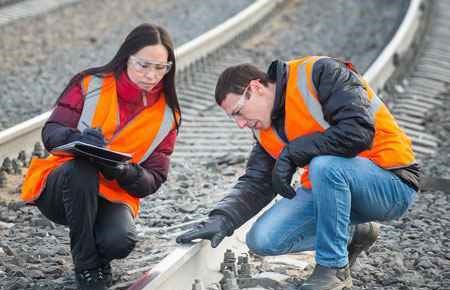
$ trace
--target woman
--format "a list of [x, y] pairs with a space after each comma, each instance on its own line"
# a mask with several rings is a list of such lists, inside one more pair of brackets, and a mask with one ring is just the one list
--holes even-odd
[[169, 166], [169, 157], [173, 150], [180, 119], [180, 110], [174, 83], [175, 73], [175, 62], [173, 44], [167, 32], [161, 27], [149, 24], [142, 24], [130, 32], [112, 60], [104, 66], [87, 69], [73, 77], [57, 101], [55, 109], [42, 130], [43, 143], [48, 151], [58, 146], [75, 141], [80, 141], [131, 154], [131, 162], [123, 166], [100, 165], [85, 159], [50, 155], [47, 159], [34, 159], [25, 178], [21, 196], [24, 201], [35, 204], [46, 217], [59, 224], [67, 225], [70, 230], [71, 249], [78, 289], [107, 289], [112, 283], [110, 260], [127, 257], [136, 244], [134, 219], [139, 212], [139, 199], [155, 192], [166, 179]]

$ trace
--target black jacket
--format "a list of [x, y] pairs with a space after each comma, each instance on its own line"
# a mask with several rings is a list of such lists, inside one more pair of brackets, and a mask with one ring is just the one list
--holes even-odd
[[[301, 167], [305, 166], [315, 157], [321, 155], [332, 155], [346, 157], [353, 157], [371, 147], [374, 134], [374, 122], [368, 111], [369, 105], [365, 90], [359, 80], [347, 67], [343, 62], [330, 58], [322, 58], [315, 63], [313, 67], [312, 78], [319, 97], [325, 119], [331, 126], [323, 133], [315, 133], [296, 140], [296, 146], [289, 153], [294, 155], [295, 163]], [[236, 229], [256, 214], [269, 203], [275, 196], [272, 189], [271, 176], [275, 161], [256, 141], [248, 161], [245, 174], [241, 176], [229, 195], [220, 201], [210, 214], [223, 214], [230, 218]], [[284, 95], [287, 79], [286, 63], [274, 61], [269, 68], [268, 73], [270, 79], [276, 82], [276, 94], [272, 118], [272, 125], [287, 144], [287, 139], [284, 133]], [[414, 165], [412, 170], [414, 174], [410, 175], [410, 180], [406, 180], [407, 184], [417, 189], [418, 185], [418, 169]], [[404, 180], [405, 171], [410, 174], [410, 168], [393, 172]]]

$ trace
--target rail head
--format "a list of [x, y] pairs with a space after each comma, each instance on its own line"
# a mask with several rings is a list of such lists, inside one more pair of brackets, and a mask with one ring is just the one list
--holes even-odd
[[411, 47], [422, 17], [422, 12], [421, 7], [423, 0], [411, 0], [406, 14], [398, 29], [389, 43], [375, 60], [364, 74], [365, 79], [369, 82], [372, 88], [376, 91], [382, 89], [386, 82], [396, 69], [396, 65], [397, 59], [402, 59], [402, 57]]
[[41, 136], [40, 134], [43, 126], [47, 119], [50, 117], [51, 111], [46, 112], [26, 121], [7, 129], [0, 132], [0, 161], [7, 157], [15, 157], [22, 150], [31, 151], [35, 143], [39, 141]]

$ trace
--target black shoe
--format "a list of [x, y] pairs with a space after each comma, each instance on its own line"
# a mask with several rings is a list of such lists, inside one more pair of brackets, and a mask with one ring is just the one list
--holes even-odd
[[354, 233], [351, 242], [348, 246], [348, 251], [349, 267], [351, 268], [355, 263], [357, 258], [363, 251], [367, 251], [373, 244], [377, 240], [379, 233], [380, 227], [378, 223], [372, 222], [356, 225]]
[[112, 270], [110, 262], [107, 262], [100, 267], [100, 271], [101, 271], [104, 277], [105, 283], [105, 284], [107, 287], [111, 287], [112, 285]]
[[99, 267], [94, 269], [80, 271], [75, 273], [77, 286], [79, 290], [108, 290], [108, 289], [105, 283], [105, 279], [102, 272]]
[[322, 266], [317, 264], [314, 269], [313, 273], [311, 275], [303, 284], [300, 288], [300, 290], [332, 290], [351, 289], [352, 285], [352, 279], [350, 275], [350, 271], [348, 266], [341, 268], [330, 268]]

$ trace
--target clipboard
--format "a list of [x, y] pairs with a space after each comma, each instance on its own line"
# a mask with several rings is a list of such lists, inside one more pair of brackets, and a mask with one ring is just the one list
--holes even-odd
[[74, 141], [54, 148], [50, 153], [57, 156], [66, 156], [81, 157], [86, 158], [93, 162], [113, 166], [115, 166], [126, 163], [133, 157], [129, 154], [120, 152], [78, 141]]

